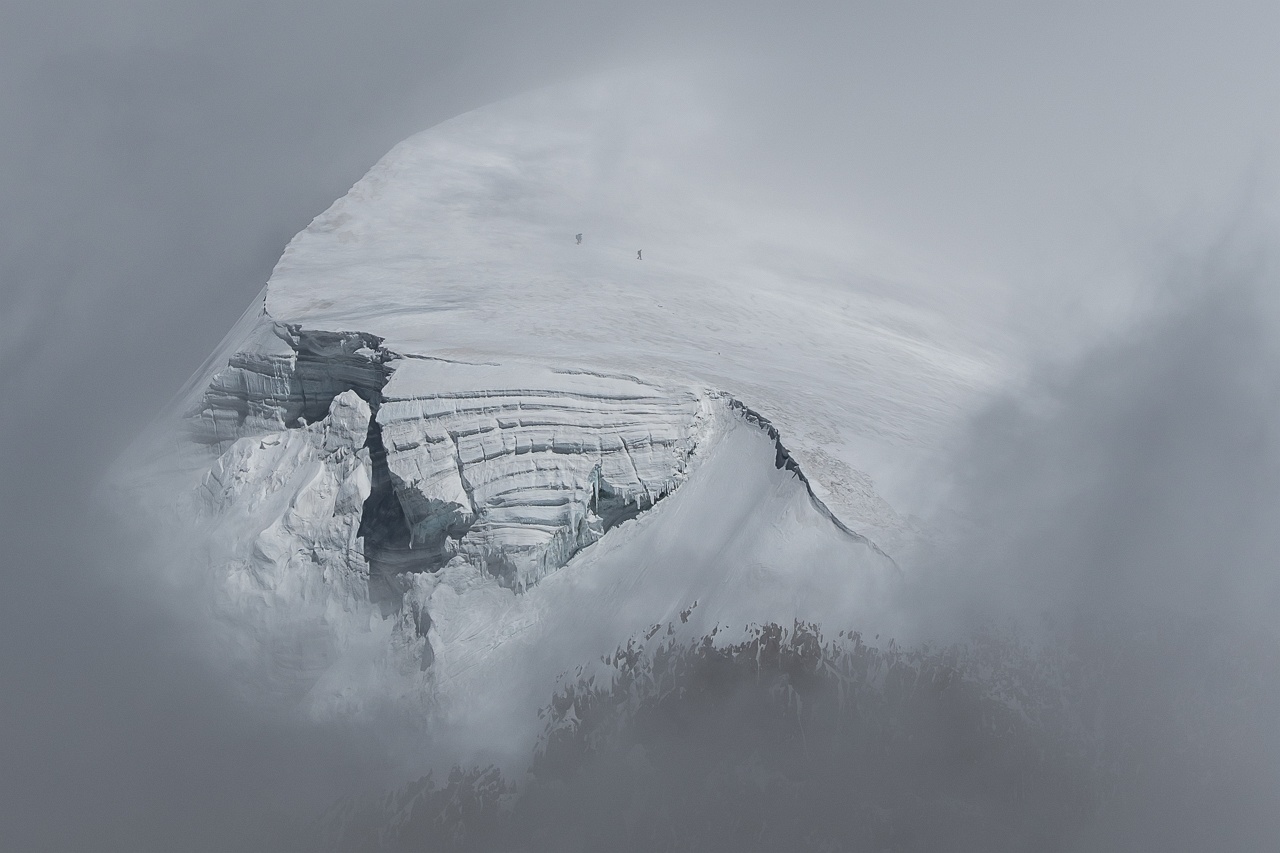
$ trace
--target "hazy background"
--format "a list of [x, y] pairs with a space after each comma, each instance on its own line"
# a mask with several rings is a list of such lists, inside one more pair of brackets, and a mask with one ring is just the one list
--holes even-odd
[[[0, 519], [0, 845], [8, 849], [224, 849], [239, 833], [288, 832], [301, 808], [379, 771], [370, 732], [307, 728], [234, 699], [215, 663], [201, 658], [179, 611], [137, 586], [111, 535], [90, 523], [88, 494], [107, 464], [199, 364], [261, 287], [284, 244], [401, 138], [459, 112], [536, 85], [633, 62], [679, 63], [721, 99], [736, 131], [725, 138], [725, 161], [777, 203], [831, 210], [931, 269], [1016, 292], [1010, 322], [1029, 331], [1046, 366], [1028, 368], [1035, 389], [994, 404], [940, 470], [976, 519], [1015, 519], [1013, 542], [967, 549], [953, 565], [955, 584], [988, 609], [1036, 613], [1051, 599], [1070, 612], [1159, 590], [1173, 611], [1199, 601], [1234, 632], [1268, 624], [1277, 501], [1274, 179], [1280, 129], [1280, 8], [1273, 3], [968, 3], [817, 4], [525, 2], [193, 2], [2, 0], [0, 17]], [[1236, 822], [1240, 850], [1262, 837], [1261, 806]], [[1276, 744], [1249, 728], [1232, 736], [1269, 758]], [[1238, 779], [1262, 797], [1275, 776], [1255, 767]]]

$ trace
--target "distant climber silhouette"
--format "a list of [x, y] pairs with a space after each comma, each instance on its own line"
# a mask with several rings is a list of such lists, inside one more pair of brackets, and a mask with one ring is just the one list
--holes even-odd
[[583, 239], [583, 233], [579, 233], [575, 235], [576, 244], [581, 244]]
[[637, 250], [637, 258], [638, 260], [642, 260], [642, 250]]

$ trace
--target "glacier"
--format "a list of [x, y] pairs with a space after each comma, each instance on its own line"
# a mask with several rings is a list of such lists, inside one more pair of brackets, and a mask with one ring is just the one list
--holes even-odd
[[520, 751], [536, 728], [534, 714], [562, 674], [666, 623], [695, 636], [799, 618], [839, 626], [867, 623], [901, 574], [894, 557], [919, 534], [907, 512], [897, 511], [875, 485], [932, 452], [967, 401], [1008, 378], [1013, 342], [961, 293], [878, 270], [842, 222], [751, 202], [713, 170], [715, 128], [704, 105], [664, 83], [618, 75], [530, 93], [459, 116], [402, 143], [289, 243], [263, 292], [166, 413], [117, 466], [111, 483], [169, 532], [172, 572], [200, 576], [232, 650], [263, 672], [269, 687], [320, 715], [357, 715], [390, 708], [427, 721], [461, 750]]

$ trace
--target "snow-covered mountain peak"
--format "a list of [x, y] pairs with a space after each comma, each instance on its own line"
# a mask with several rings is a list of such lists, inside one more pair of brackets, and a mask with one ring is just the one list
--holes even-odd
[[862, 470], [878, 475], [937, 440], [965, 400], [1004, 378], [1004, 332], [987, 324], [950, 282], [888, 277], [868, 259], [868, 237], [852, 225], [815, 213], [764, 206], [743, 189], [750, 178], [716, 166], [717, 128], [713, 110], [680, 85], [623, 75], [534, 92], [462, 115], [404, 141], [290, 243], [268, 285], [265, 307], [278, 320], [321, 329], [357, 328], [384, 338], [389, 349], [468, 361], [524, 361], [649, 377], [730, 391], [777, 422], [820, 492], [845, 515], [875, 525], [888, 521], [869, 516], [867, 489], [853, 485]]
[[289, 245], [264, 292], [191, 385], [162, 442], [151, 438], [129, 479], [151, 483], [151, 502], [175, 517], [189, 570], [205, 574], [237, 647], [259, 657], [278, 687], [327, 712], [354, 713], [385, 702], [428, 711], [438, 725], [479, 725], [487, 715], [532, 714], [558, 673], [676, 618], [692, 632], [801, 618], [845, 625], [874, 611], [879, 590], [898, 576], [892, 553], [912, 532], [864, 474], [931, 445], [964, 398], [998, 378], [1002, 369], [983, 329], [947, 320], [947, 297], [865, 272], [855, 236], [828, 220], [750, 207], [709, 164], [716, 128], [693, 100], [623, 78], [545, 90], [469, 113], [401, 143]]

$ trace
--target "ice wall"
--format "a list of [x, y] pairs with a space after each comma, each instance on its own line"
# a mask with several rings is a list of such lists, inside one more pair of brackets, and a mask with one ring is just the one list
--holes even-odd
[[659, 501], [681, 482], [705, 416], [706, 401], [690, 391], [661, 389], [630, 378], [422, 360], [403, 364], [387, 389], [377, 417], [390, 475], [408, 525], [411, 546], [439, 566], [458, 555], [481, 566], [519, 590], [566, 563], [572, 555], [598, 539], [610, 527]]

